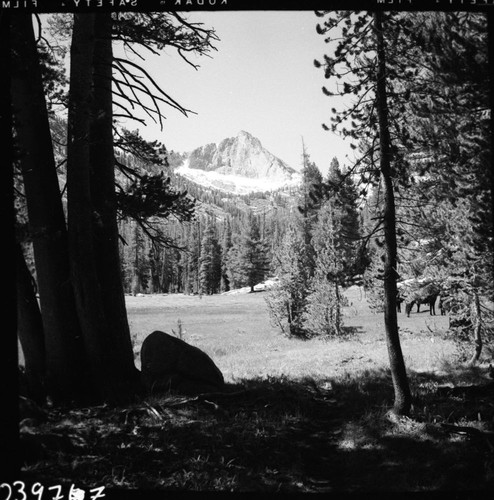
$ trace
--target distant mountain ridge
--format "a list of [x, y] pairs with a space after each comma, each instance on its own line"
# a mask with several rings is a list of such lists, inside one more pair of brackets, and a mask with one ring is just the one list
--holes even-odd
[[198, 148], [187, 154], [183, 164], [176, 169], [176, 173], [206, 187], [208, 186], [228, 192], [239, 194], [245, 194], [257, 191], [273, 191], [287, 186], [300, 184], [301, 178], [300, 174], [280, 159], [265, 149], [258, 138], [245, 131], [240, 131], [236, 137], [224, 139], [218, 144], [209, 144]]

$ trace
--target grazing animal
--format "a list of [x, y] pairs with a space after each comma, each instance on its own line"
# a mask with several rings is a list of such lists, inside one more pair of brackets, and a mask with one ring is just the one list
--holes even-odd
[[440, 293], [435, 292], [423, 297], [417, 297], [410, 301], [406, 303], [406, 313], [409, 318], [411, 311], [414, 304], [417, 304], [417, 313], [420, 313], [420, 304], [428, 304], [430, 309], [430, 315], [436, 315], [435, 308], [435, 304], [436, 300]]

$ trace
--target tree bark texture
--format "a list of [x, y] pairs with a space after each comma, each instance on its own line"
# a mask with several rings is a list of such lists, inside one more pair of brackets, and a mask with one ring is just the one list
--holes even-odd
[[127, 315], [122, 280], [118, 240], [117, 209], [115, 189], [115, 161], [113, 143], [112, 81], [112, 44], [111, 39], [112, 25], [111, 12], [103, 12], [95, 16], [95, 41], [93, 61], [93, 85], [94, 91], [91, 124], [90, 163], [90, 191], [93, 210], [93, 226], [98, 280], [103, 291], [102, 303], [107, 323], [110, 327], [105, 333], [105, 363], [111, 367], [111, 372], [114, 378], [114, 388], [122, 397], [138, 379], [138, 373], [134, 365], [133, 352]]
[[386, 53], [383, 34], [382, 12], [374, 12], [374, 22], [377, 44], [377, 73], [376, 92], [380, 148], [380, 171], [384, 194], [383, 221], [385, 244], [384, 283], [384, 317], [387, 345], [395, 396], [393, 411], [397, 414], [408, 414], [411, 406], [411, 397], [405, 365], [401, 348], [398, 330], [396, 306], [397, 291], [396, 280], [397, 245], [396, 240], [396, 216], [391, 167], [391, 142], [389, 129], [386, 86]]
[[471, 307], [471, 316], [473, 319], [473, 332], [475, 349], [472, 357], [469, 362], [470, 365], [472, 365], [479, 361], [481, 354], [483, 346], [482, 335], [481, 333], [482, 329], [482, 315], [481, 311], [480, 298], [478, 292], [474, 291], [473, 301]]
[[94, 38], [94, 24], [95, 14], [91, 13], [74, 14], [74, 20], [71, 51], [68, 127], [67, 166], [68, 227], [71, 274], [84, 347], [85, 358], [90, 375], [92, 393], [95, 401], [103, 401], [111, 396], [108, 386], [109, 378], [104, 354], [105, 348], [105, 336], [108, 330], [103, 308], [102, 294], [96, 267], [96, 257], [93, 233], [93, 211], [90, 186], [90, 132], [92, 101]]
[[336, 279], [335, 283], [335, 287], [336, 309], [335, 314], [336, 330], [336, 334], [339, 336], [341, 333], [341, 299], [338, 281]]
[[[15, 300], [14, 294], [6, 293], [2, 299], [3, 312], [2, 351], [4, 355], [0, 367], [0, 400], [2, 404], [2, 410], [0, 414], [0, 470], [0, 482], [12, 482], [19, 477], [19, 462], [18, 391], [17, 383], [18, 371]], [[12, 107], [10, 87], [11, 57], [10, 14], [9, 9], [4, 9], [0, 14], [0, 86], [2, 93], [2, 98], [0, 102], [0, 141], [2, 145], [2, 154], [0, 158], [1, 186], [2, 184], [1, 212], [5, 226], [2, 235], [3, 256], [9, 264], [14, 258], [14, 243], [15, 239], [14, 226], [14, 197], [13, 168], [14, 152], [12, 132]], [[4, 285], [8, 291], [13, 289], [15, 279], [13, 269], [8, 267], [4, 276]]]
[[69, 278], [69, 265], [66, 227], [58, 181], [40, 68], [30, 13], [19, 11], [11, 14], [12, 44], [13, 51], [11, 89], [14, 112], [14, 123], [17, 144], [20, 150], [20, 164], [23, 176], [36, 269], [46, 347], [46, 376], [47, 390], [55, 401], [70, 401], [82, 386], [78, 341], [80, 333], [75, 312], [75, 305]]

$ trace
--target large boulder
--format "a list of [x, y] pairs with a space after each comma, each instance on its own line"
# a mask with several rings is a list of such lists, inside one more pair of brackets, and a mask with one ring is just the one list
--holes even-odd
[[180, 339], [161, 331], [153, 331], [144, 341], [141, 348], [141, 379], [144, 386], [147, 391], [154, 394], [158, 393], [171, 392], [183, 394], [196, 394], [207, 392], [221, 391], [224, 387], [224, 379], [221, 372], [210, 357], [204, 352]]

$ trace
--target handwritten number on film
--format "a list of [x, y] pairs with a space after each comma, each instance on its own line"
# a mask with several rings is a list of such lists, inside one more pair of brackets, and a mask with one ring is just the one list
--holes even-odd
[[[26, 487], [23, 481], [16, 481], [11, 484], [5, 483], [0, 484], [0, 490], [7, 489], [7, 497], [0, 496], [0, 500], [27, 500], [28, 496], [26, 492]], [[39, 483], [34, 483], [31, 488], [30, 492], [32, 496], [31, 498], [37, 498], [37, 500], [41, 500], [44, 491], [44, 487]], [[61, 488], [60, 486], [56, 496], [51, 496], [52, 500], [61, 500], [60, 492]]]
[[[34, 483], [31, 488], [30, 491], [26, 492], [26, 486], [24, 482], [20, 481], [14, 481], [11, 486], [9, 483], [4, 483], [0, 484], [0, 500], [32, 500], [30, 499], [42, 500], [43, 494], [47, 493], [44, 499], [49, 500], [62, 500], [64, 497], [62, 493], [62, 486], [57, 485], [46, 488], [40, 483]], [[84, 498], [85, 494], [84, 490], [77, 489], [72, 485], [69, 495], [68, 500], [81, 500]], [[91, 493], [95, 492], [98, 494], [91, 496], [91, 500], [104, 497], [103, 488], [97, 488], [90, 491]], [[6, 490], [6, 496], [3, 496], [3, 491]]]
[[[12, 486], [7, 483], [1, 483], [0, 488], [7, 488], [7, 495], [4, 500], [26, 500], [27, 496], [25, 490], [25, 484], [21, 481], [15, 481]], [[34, 489], [34, 484], [33, 487]]]

